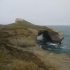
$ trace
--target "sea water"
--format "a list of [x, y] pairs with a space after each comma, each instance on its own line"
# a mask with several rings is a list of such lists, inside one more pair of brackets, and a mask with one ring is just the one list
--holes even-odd
[[48, 50], [58, 54], [60, 53], [64, 53], [70, 55], [70, 26], [64, 25], [58, 25], [60, 26], [56, 25], [55, 26], [51, 25], [53, 26], [47, 26], [53, 28], [54, 28], [61, 31], [63, 33], [64, 37], [64, 38], [61, 45], [60, 44], [56, 44], [50, 43], [45, 45], [44, 44], [42, 48], [45, 50]]

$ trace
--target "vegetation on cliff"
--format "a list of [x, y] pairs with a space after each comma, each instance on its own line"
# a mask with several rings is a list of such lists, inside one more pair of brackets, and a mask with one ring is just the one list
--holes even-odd
[[20, 21], [18, 21], [14, 23], [6, 25], [0, 25], [0, 70], [20, 70], [18, 69], [23, 70], [55, 70], [55, 69], [52, 65], [46, 66], [42, 60], [32, 53], [31, 52], [19, 50], [18, 48], [14, 48], [11, 46], [15, 46], [24, 48], [28, 47], [32, 47], [36, 45], [36, 38], [39, 30], [43, 30], [45, 29], [53, 36], [51, 37], [55, 36], [56, 37], [54, 38], [59, 37], [59, 33], [57, 31], [53, 31], [53, 30], [47, 27], [35, 25], [31, 24], [31, 23], [24, 20]]

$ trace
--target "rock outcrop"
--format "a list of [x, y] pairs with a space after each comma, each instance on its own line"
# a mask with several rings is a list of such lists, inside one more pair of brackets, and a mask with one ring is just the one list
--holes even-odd
[[19, 21], [23, 22], [24, 20], [21, 18], [16, 18], [15, 23], [19, 22]]
[[[26, 47], [27, 46], [32, 46], [36, 45], [36, 41], [37, 37], [39, 31], [44, 31], [44, 30], [48, 31], [49, 36], [50, 34], [51, 40], [52, 42], [57, 43], [61, 43], [62, 39], [63, 39], [63, 35], [62, 32], [58, 31], [59, 30], [49, 28], [44, 26], [40, 26], [34, 25], [31, 23], [24, 20], [20, 18], [18, 18], [16, 19], [14, 24], [3, 26], [5, 27], [1, 29], [3, 30], [1, 30], [3, 35], [6, 35], [7, 37], [7, 38], [11, 44], [18, 46]], [[18, 24], [16, 24], [18, 21], [22, 21], [23, 22], [19, 22]], [[46, 36], [48, 35], [45, 35], [46, 39], [47, 37]]]
[[[37, 40], [39, 41], [42, 41], [42, 44], [46, 44], [48, 42], [54, 43], [51, 37], [48, 32], [49, 31], [44, 30], [39, 32], [38, 33]], [[41, 38], [42, 40], [38, 40], [39, 39]], [[43, 37], [41, 37], [41, 36], [42, 36]]]
[[44, 37], [45, 35], [46, 40], [49, 42], [56, 43], [60, 43], [61, 45], [61, 41], [64, 39], [63, 34], [61, 31], [51, 28], [46, 27], [46, 29], [40, 30], [39, 29], [38, 34], [43, 34]]
[[49, 28], [51, 29], [51, 32], [48, 33], [50, 34], [53, 41], [57, 43], [61, 43], [61, 42], [64, 38], [63, 33], [60, 31], [53, 28]]
[[[45, 65], [49, 67], [47, 70], [69, 70], [70, 68], [70, 58], [67, 56], [63, 54], [56, 54], [46, 50], [46, 51], [42, 49], [42, 48], [37, 45], [36, 41], [38, 34], [38, 32], [42, 31], [42, 33], [45, 29], [45, 32], [48, 31], [48, 35], [50, 35], [51, 39], [50, 38], [51, 42], [53, 41], [55, 43], [61, 43], [62, 39], [64, 38], [62, 32], [55, 29], [49, 28], [44, 26], [40, 26], [34, 25], [22, 19], [23, 20], [19, 19], [21, 20], [15, 20], [17, 21], [13, 24], [7, 25], [1, 28], [0, 31], [0, 47], [1, 45], [0, 49], [1, 48], [3, 49], [4, 47], [8, 49], [10, 53], [8, 54], [14, 54], [12, 55], [17, 56], [19, 58], [23, 57], [22, 58], [23, 60], [26, 59], [26, 62], [28, 60], [30, 59], [32, 62], [32, 58], [34, 58], [34, 62], [38, 63], [39, 64], [41, 64], [41, 66], [45, 66], [43, 65], [42, 64], [40, 60], [39, 63], [37, 58], [37, 61], [35, 57], [36, 56], [43, 61]], [[18, 51], [19, 50], [20, 50], [19, 52], [22, 54], [25, 50], [25, 52], [26, 53], [22, 55], [19, 54]], [[33, 55], [32, 56], [28, 54], [28, 55], [26, 54], [27, 53], [31, 53], [35, 55]], [[24, 55], [28, 56], [28, 57], [27, 60]], [[22, 21], [20, 22], [17, 24], [15, 24], [19, 21]], [[7, 50], [5, 49], [4, 49], [5, 51]], [[16, 49], [18, 50], [16, 51], [15, 49]], [[46, 34], [45, 37], [47, 36]], [[18, 56], [18, 55], [20, 55], [19, 57]], [[45, 69], [40, 69], [43, 70]]]

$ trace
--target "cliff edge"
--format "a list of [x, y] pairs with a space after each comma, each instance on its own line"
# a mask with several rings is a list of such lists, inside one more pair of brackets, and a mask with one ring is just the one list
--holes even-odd
[[[27, 21], [20, 18], [16, 19], [14, 23], [6, 25], [2, 26], [4, 25], [1, 25], [0, 32], [0, 57], [1, 55], [0, 60], [0, 69], [4, 70], [3, 67], [8, 67], [8, 68], [13, 70], [16, 69], [14, 70], [19, 70], [21, 68], [23, 70], [23, 69], [26, 70], [34, 70], [32, 69], [37, 70], [69, 70], [70, 68], [70, 59], [67, 55], [63, 54], [56, 54], [46, 50], [46, 51], [42, 49], [42, 48], [37, 45], [37, 42], [36, 44], [38, 34], [41, 33], [47, 34], [46, 32], [48, 31], [48, 36], [49, 34], [51, 38], [54, 43], [61, 43], [61, 42], [63, 39], [64, 38], [62, 32], [55, 29], [54, 29], [44, 26], [35, 25]], [[20, 64], [20, 68], [19, 66]]]

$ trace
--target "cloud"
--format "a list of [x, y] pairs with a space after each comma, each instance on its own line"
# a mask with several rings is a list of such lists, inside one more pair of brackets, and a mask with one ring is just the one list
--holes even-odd
[[14, 22], [14, 21], [17, 17], [22, 18], [26, 20], [35, 24], [44, 25], [50, 25], [48, 24], [52, 25], [56, 25], [54, 24], [61, 25], [67, 25], [68, 24], [69, 26], [70, 22], [70, 6], [69, 2], [70, 4], [70, 0], [1, 0], [0, 3], [0, 23], [6, 24]]

